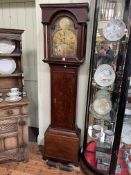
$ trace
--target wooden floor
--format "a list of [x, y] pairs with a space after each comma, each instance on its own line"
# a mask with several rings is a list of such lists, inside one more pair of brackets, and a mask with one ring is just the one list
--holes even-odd
[[29, 157], [29, 162], [26, 163], [22, 162], [15, 162], [1, 163], [0, 166], [0, 175], [83, 175], [79, 167], [77, 167], [73, 166], [73, 171], [71, 172], [63, 171], [57, 168], [48, 167], [46, 163], [47, 162], [42, 159], [42, 156], [38, 147], [38, 145], [34, 144], [30, 144], [29, 147], [30, 152]]

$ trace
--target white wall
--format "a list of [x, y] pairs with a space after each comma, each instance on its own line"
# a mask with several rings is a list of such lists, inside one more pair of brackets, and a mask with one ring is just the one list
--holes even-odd
[[86, 101], [87, 85], [88, 79], [89, 61], [91, 49], [91, 42], [93, 27], [93, 22], [94, 10], [95, 0], [44, 0], [36, 0], [36, 8], [37, 28], [37, 49], [38, 77], [38, 97], [39, 125], [39, 132], [38, 143], [41, 144], [43, 143], [44, 133], [50, 123], [50, 72], [48, 64], [47, 64], [41, 61], [44, 57], [44, 53], [43, 34], [43, 26], [41, 23], [41, 10], [39, 4], [46, 3], [75, 3], [90, 2], [90, 21], [88, 22], [87, 43], [87, 48], [86, 59], [85, 63], [81, 66], [80, 67], [79, 71], [78, 84], [77, 107], [77, 117], [76, 115], [77, 120], [77, 124], [82, 130], [82, 135], [83, 137], [84, 123], [86, 105]]
[[[86, 60], [84, 64], [80, 66], [78, 80], [77, 108], [77, 122], [78, 126], [82, 129], [82, 136], [83, 136], [86, 102], [87, 84], [88, 78], [89, 62], [91, 47], [91, 42], [93, 27], [93, 20], [95, 0], [39, 0], [35, 0], [35, 5], [33, 0], [0, 0], [0, 20], [0, 28], [13, 28], [24, 29], [25, 31], [23, 35], [23, 63], [25, 79], [25, 87], [27, 91], [29, 98], [31, 102], [30, 107], [30, 120], [29, 125], [32, 126], [39, 127], [39, 132], [38, 143], [43, 143], [44, 133], [50, 123], [50, 72], [48, 64], [41, 61], [44, 57], [43, 34], [43, 26], [41, 23], [41, 10], [39, 4], [44, 3], [75, 3], [90, 2], [90, 21], [88, 22], [87, 43], [87, 47]], [[38, 92], [37, 89], [37, 77], [38, 79]], [[38, 104], [37, 101], [37, 96], [38, 98]], [[38, 111], [37, 110], [38, 106]]]
[[37, 52], [36, 45], [36, 18], [35, 5], [35, 1], [33, 0], [0, 0], [0, 28], [10, 28], [21, 29], [25, 30], [22, 36], [22, 43], [23, 59], [23, 63], [25, 82], [25, 88], [30, 101], [29, 110], [29, 125], [31, 126], [38, 127], [38, 104], [37, 99], [38, 95], [37, 88], [37, 57], [36, 50]]

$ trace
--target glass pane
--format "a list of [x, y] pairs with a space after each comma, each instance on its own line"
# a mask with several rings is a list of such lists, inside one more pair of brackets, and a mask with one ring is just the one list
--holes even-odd
[[76, 56], [77, 44], [77, 31], [74, 27], [73, 21], [69, 18], [67, 17], [63, 17], [58, 20], [57, 21], [54, 28], [52, 32], [53, 50], [53, 55], [51, 56], [66, 57], [74, 57]]
[[118, 107], [121, 89], [123, 73], [125, 64], [126, 46], [128, 39], [128, 35], [125, 23], [123, 21], [124, 9], [124, 5], [125, 7], [124, 1], [120, 0], [101, 0], [100, 3], [99, 16], [96, 39], [95, 54], [94, 58], [93, 69], [92, 82], [90, 92], [91, 92], [90, 101], [89, 114], [87, 124], [88, 125], [87, 132], [87, 143], [84, 155], [87, 162], [97, 170], [104, 171], [109, 171], [114, 135], [117, 117]]
[[125, 112], [124, 118], [122, 131], [121, 138], [121, 142], [119, 150], [118, 159], [117, 164], [116, 173], [120, 173], [118, 175], [122, 173], [124, 173], [128, 175], [130, 175], [131, 173], [131, 80], [130, 78], [128, 93], [127, 102]]

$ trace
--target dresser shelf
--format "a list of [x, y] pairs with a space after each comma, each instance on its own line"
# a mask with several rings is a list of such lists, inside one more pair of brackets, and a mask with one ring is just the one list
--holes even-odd
[[0, 59], [12, 57], [20, 57], [21, 55], [21, 53], [13, 53], [11, 54], [0, 54]]

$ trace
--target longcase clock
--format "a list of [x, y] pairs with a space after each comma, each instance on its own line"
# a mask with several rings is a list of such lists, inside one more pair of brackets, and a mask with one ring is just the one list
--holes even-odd
[[88, 13], [89, 9], [87, 3], [79, 3], [75, 4], [41, 4], [40, 6], [42, 10], [42, 22], [44, 26], [44, 43], [45, 57], [43, 61], [49, 64], [50, 68], [51, 78], [51, 123], [47, 129], [45, 133], [45, 143], [43, 151], [43, 156], [48, 159], [51, 159], [63, 162], [71, 162], [77, 165], [78, 161], [78, 155], [80, 147], [80, 130], [76, 124], [76, 108], [77, 86], [77, 82], [78, 70], [79, 66], [83, 63], [85, 59], [86, 41], [87, 26], [86, 22], [88, 21]]

